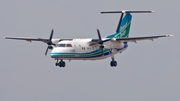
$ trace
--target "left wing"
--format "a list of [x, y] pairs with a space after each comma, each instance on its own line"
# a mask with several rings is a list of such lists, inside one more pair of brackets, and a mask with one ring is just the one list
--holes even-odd
[[[103, 42], [112, 41], [126, 42], [135, 42], [136, 43], [138, 41], [148, 40], [152, 40], [153, 41], [155, 39], [163, 37], [170, 37], [174, 35], [169, 35], [171, 34], [167, 35], [163, 35], [157, 36], [153, 36], [139, 37], [132, 37], [122, 38], [118, 38], [106, 39], [102, 40]], [[99, 44], [98, 41], [99, 43], [99, 39], [92, 39], [89, 45], [90, 45], [90, 46]]]
[[121, 38], [112, 39], [114, 40], [122, 42], [134, 42], [146, 40], [152, 40], [153, 41], [155, 39], [163, 37], [170, 37], [174, 35], [169, 35], [171, 34], [167, 35], [163, 35], [157, 36], [153, 36], [139, 37], [135, 37]]

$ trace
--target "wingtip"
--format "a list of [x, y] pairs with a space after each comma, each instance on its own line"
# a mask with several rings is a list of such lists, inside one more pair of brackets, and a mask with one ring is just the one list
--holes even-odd
[[171, 34], [169, 34], [165, 36], [170, 37], [175, 36]]
[[4, 36], [4, 39], [10, 39], [12, 37], [10, 36]]

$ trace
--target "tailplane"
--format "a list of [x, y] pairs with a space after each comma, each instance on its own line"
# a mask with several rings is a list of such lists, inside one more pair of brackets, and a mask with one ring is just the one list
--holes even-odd
[[151, 13], [154, 11], [128, 11], [122, 10], [124, 11], [115, 11], [101, 12], [102, 14], [109, 13], [122, 13], [120, 18], [119, 23], [117, 27], [116, 33], [108, 36], [105, 38], [125, 38], [129, 36], [130, 29], [132, 17], [133, 16], [129, 13]]

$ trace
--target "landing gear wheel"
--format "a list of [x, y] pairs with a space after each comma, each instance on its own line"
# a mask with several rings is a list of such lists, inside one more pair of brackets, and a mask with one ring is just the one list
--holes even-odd
[[66, 63], [62, 60], [58, 63], [56, 64], [60, 67], [65, 67]]
[[58, 61], [60, 60], [56, 59], [56, 61], [55, 66], [59, 66], [59, 62]]
[[55, 66], [58, 66], [59, 64], [60, 63], [55, 63]]
[[118, 66], [117, 65], [117, 62], [115, 60], [114, 62], [114, 67]]
[[61, 65], [63, 66], [61, 67], [65, 67], [65, 65], [66, 65], [64, 61], [63, 61]]
[[113, 61], [110, 62], [111, 67], [113, 67]]
[[117, 62], [115, 61], [111, 61], [110, 63], [111, 67], [116, 67], [117, 66]]

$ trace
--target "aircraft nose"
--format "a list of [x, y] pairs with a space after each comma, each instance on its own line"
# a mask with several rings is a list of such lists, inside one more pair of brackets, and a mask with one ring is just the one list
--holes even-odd
[[57, 54], [61, 51], [57, 48], [53, 48], [51, 52], [51, 58], [55, 58], [59, 55]]

